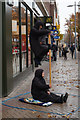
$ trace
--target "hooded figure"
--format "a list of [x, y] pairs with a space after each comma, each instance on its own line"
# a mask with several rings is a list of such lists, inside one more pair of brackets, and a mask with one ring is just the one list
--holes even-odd
[[45, 36], [49, 35], [47, 34], [51, 32], [50, 31], [45, 29], [42, 29], [43, 25], [44, 24], [40, 21], [39, 21], [37, 22], [36, 22], [35, 26], [31, 29], [30, 34], [30, 42], [31, 48], [35, 55], [35, 62], [38, 64], [40, 64], [40, 62], [43, 58], [45, 54], [46, 55], [49, 50], [49, 46], [43, 43], [44, 39], [43, 41], [44, 38], [46, 41]]
[[63, 95], [59, 96], [54, 94], [49, 91], [50, 88], [49, 85], [46, 84], [45, 79], [44, 79], [42, 74], [45, 72], [41, 69], [37, 69], [35, 73], [35, 76], [33, 80], [32, 81], [31, 89], [31, 93], [33, 97], [35, 100], [39, 100], [43, 102], [47, 102], [60, 103], [66, 102], [66, 101], [68, 97], [68, 93], [67, 92], [63, 98]]

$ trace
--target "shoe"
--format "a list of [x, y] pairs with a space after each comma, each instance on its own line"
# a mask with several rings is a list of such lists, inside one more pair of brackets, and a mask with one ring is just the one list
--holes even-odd
[[64, 97], [64, 102], [66, 102], [68, 97], [68, 94], [67, 91]]
[[61, 100], [60, 104], [61, 103], [65, 102], [64, 101], [63, 93], [60, 98]]
[[34, 60], [37, 65], [41, 65], [40, 61], [36, 59], [34, 59]]

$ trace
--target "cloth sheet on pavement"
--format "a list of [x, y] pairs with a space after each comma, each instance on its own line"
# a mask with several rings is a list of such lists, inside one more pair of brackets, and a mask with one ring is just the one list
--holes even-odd
[[32, 98], [20, 98], [19, 101], [26, 103], [37, 105], [42, 106], [48, 106], [52, 105], [52, 102], [47, 102], [45, 103], [38, 100], [36, 100]]

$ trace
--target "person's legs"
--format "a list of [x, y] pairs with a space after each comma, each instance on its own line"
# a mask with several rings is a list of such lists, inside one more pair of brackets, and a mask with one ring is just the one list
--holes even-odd
[[67, 53], [65, 53], [65, 57], [67, 61]]
[[38, 65], [41, 65], [39, 58], [40, 57], [35, 56], [34, 60], [35, 62], [35, 67], [38, 67]]
[[65, 51], [64, 54], [64, 59], [67, 60], [67, 55]]
[[37, 55], [39, 56], [35, 55], [35, 59], [34, 59], [37, 64], [41, 65], [41, 63], [40, 63], [45, 55], [47, 55], [48, 50], [49, 52], [49, 47], [46, 48], [42, 50], [44, 51], [42, 51]]
[[56, 61], [57, 59], [57, 50], [55, 53]]
[[59, 57], [61, 57], [61, 51], [59, 51]]
[[64, 100], [63, 95], [59, 96], [53, 93], [50, 93], [50, 94], [52, 98], [53, 103], [63, 103], [63, 98]]
[[62, 56], [64, 56], [64, 51], [62, 49]]
[[72, 53], [72, 60], [73, 58], [73, 51]]
[[55, 62], [56, 60], [56, 52], [53, 52], [54, 60]]

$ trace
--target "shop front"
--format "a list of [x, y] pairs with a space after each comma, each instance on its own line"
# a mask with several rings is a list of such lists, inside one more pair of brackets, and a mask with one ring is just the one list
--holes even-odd
[[26, 76], [27, 77], [31, 71], [32, 72], [34, 69], [34, 65], [33, 56], [34, 56], [30, 46], [29, 35], [30, 35], [30, 31], [34, 23], [37, 19], [39, 14], [36, 10], [34, 11], [32, 7], [33, 7], [31, 3], [31, 8], [29, 2], [28, 4], [25, 2], [24, 1], [20, 2], [14, 0], [14, 3], [12, 5], [6, 2], [2, 2], [1, 4], [2, 10], [2, 96], [7, 96], [19, 83], [22, 79], [22, 76]]

